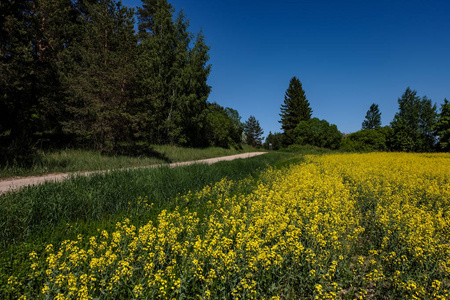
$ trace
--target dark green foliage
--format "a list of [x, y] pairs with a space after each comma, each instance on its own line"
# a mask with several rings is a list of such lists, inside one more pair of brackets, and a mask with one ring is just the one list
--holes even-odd
[[274, 150], [278, 150], [282, 147], [282, 143], [283, 137], [282, 133], [273, 133], [269, 132], [268, 136], [267, 136], [263, 145], [265, 149]]
[[37, 57], [42, 54], [37, 46], [36, 32], [33, 26], [36, 22], [32, 1], [2, 1], [0, 5], [0, 129], [0, 157], [2, 161], [22, 160], [34, 152], [34, 148], [32, 144], [32, 136], [36, 128], [36, 124], [39, 117], [40, 80], [47, 73], [43, 70], [39, 73], [35, 71], [44, 67]]
[[307, 144], [323, 148], [338, 149], [340, 145], [342, 138], [342, 134], [338, 131], [337, 126], [333, 124], [329, 124], [326, 120], [320, 120], [317, 118], [313, 118], [306, 121], [300, 121], [296, 127], [293, 132], [295, 139], [295, 143], [301, 145], [307, 145]]
[[[149, 32], [141, 42], [139, 46], [139, 56], [138, 93], [141, 104], [140, 131], [144, 140], [149, 143], [166, 143], [173, 142], [179, 132], [175, 126], [175, 123], [179, 122], [180, 116], [176, 108], [177, 90], [175, 90], [175, 84], [180, 70], [175, 68], [179, 61], [177, 61], [177, 52], [181, 51], [177, 46], [177, 42], [176, 27], [172, 20], [173, 10], [172, 6], [164, 0], [153, 1], [155, 6], [148, 5], [143, 7], [154, 11], [152, 19], [145, 31]], [[139, 23], [140, 30], [143, 30], [143, 23]], [[139, 13], [141, 16], [144, 11], [140, 9]], [[148, 12], [149, 16], [152, 11]]]
[[183, 141], [185, 145], [192, 146], [203, 146], [209, 143], [204, 137], [207, 124], [206, 115], [207, 117], [207, 101], [211, 88], [207, 83], [208, 77], [211, 70], [211, 65], [207, 64], [209, 57], [209, 48], [205, 43], [205, 38], [201, 31], [197, 36], [194, 47], [188, 51], [188, 58], [185, 76], [181, 78], [184, 85], [182, 100], [184, 99], [180, 108], [180, 112], [182, 117], [179, 126], [183, 128], [180, 143]]
[[362, 129], [372, 129], [379, 128], [381, 125], [381, 114], [379, 110], [378, 105], [374, 103], [374, 104], [371, 105], [369, 110], [367, 111], [365, 119], [362, 124]]
[[288, 147], [280, 149], [283, 152], [293, 153], [307, 155], [317, 154], [321, 155], [322, 154], [328, 154], [337, 152], [332, 150], [330, 150], [332, 149], [320, 147], [308, 144], [306, 145], [292, 144], [294, 145], [289, 145]]
[[435, 126], [435, 131], [438, 138], [438, 147], [437, 147], [439, 151], [443, 151], [450, 152], [450, 102], [446, 99], [444, 99], [444, 103], [441, 106], [441, 111], [439, 115], [438, 120]]
[[137, 7], [138, 26], [139, 36], [143, 39], [151, 35], [155, 26], [154, 16], [158, 8], [158, 0], [142, 0], [142, 7]]
[[262, 146], [262, 136], [264, 132], [260, 126], [259, 122], [255, 117], [251, 115], [244, 125], [244, 134], [246, 138], [246, 143], [254, 147], [258, 147]]
[[307, 99], [301, 83], [299, 79], [294, 76], [290, 81], [288, 89], [286, 90], [284, 103], [281, 106], [281, 114], [280, 112], [281, 119], [281, 127], [283, 131], [284, 139], [283, 144], [288, 145], [293, 144], [295, 141], [293, 134], [294, 129], [296, 128], [300, 121], [306, 121], [310, 119], [312, 114], [312, 110], [310, 107], [309, 101]]
[[61, 129], [58, 120], [62, 118], [61, 105], [64, 91], [59, 76], [59, 67], [61, 63], [61, 56], [66, 45], [70, 43], [72, 25], [76, 18], [73, 12], [72, 3], [68, 0], [31, 0], [29, 1], [2, 1], [0, 11], [0, 91], [0, 132], [2, 159], [8, 161], [15, 160], [19, 161], [28, 160], [33, 154], [35, 145], [41, 145], [50, 138], [60, 139]]
[[393, 133], [390, 141], [392, 150], [398, 151], [419, 152], [426, 152], [433, 151], [436, 142], [433, 129], [437, 121], [436, 105], [432, 104], [431, 100], [425, 97], [421, 98], [417, 96], [417, 92], [412, 90], [408, 87], [400, 99], [398, 99], [399, 109], [391, 123]]
[[143, 8], [139, 10], [141, 41], [139, 54], [138, 97], [145, 108], [140, 115], [141, 136], [146, 142], [162, 144], [166, 143], [193, 146], [203, 146], [209, 142], [203, 139], [206, 128], [207, 100], [211, 89], [206, 83], [211, 67], [207, 64], [209, 47], [205, 43], [204, 35], [200, 32], [197, 36], [194, 46], [190, 49], [192, 34], [187, 31], [188, 23], [182, 11], [174, 23], [172, 19], [173, 7], [164, 0], [144, 2]]
[[238, 147], [241, 141], [243, 129], [242, 125], [240, 122], [240, 117], [236, 110], [225, 108], [216, 103], [208, 104], [207, 124], [206, 133], [206, 139], [210, 142], [210, 146], [215, 146], [228, 148], [231, 147]]
[[177, 18], [173, 19], [174, 9], [166, 0], [146, 0], [138, 10], [139, 34], [134, 33], [135, 22], [133, 10], [126, 7], [116, 0], [84, 1], [58, 0], [26, 0], [22, 1], [1, 1], [0, 15], [0, 160], [12, 162], [25, 159], [31, 160], [35, 149], [41, 147], [79, 147], [95, 149], [108, 153], [116, 153], [136, 149], [139, 144], [172, 144], [201, 147], [216, 143], [206, 138], [209, 134], [207, 99], [211, 89], [207, 82], [211, 67], [208, 63], [210, 50], [201, 31], [196, 38], [188, 31], [189, 23], [181, 10]]
[[388, 126], [383, 127], [378, 127], [374, 129], [366, 129], [350, 134], [342, 140], [340, 150], [347, 151], [367, 152], [372, 151], [388, 151], [388, 141], [392, 133], [392, 129]]
[[137, 40], [134, 34], [133, 11], [111, 0], [105, 0], [95, 4], [85, 3], [83, 15], [80, 11], [77, 41], [68, 47], [64, 56], [67, 69], [63, 70], [62, 76], [65, 84], [67, 97], [65, 103], [66, 120], [61, 120], [64, 132], [69, 135], [73, 136], [78, 144], [85, 145], [89, 144], [102, 151], [113, 151], [118, 143], [130, 140], [133, 118], [130, 107], [132, 103], [130, 87], [136, 70], [134, 62]]

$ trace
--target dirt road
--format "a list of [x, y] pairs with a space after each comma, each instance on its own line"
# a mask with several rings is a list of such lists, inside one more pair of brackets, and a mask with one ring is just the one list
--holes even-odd
[[[32, 185], [36, 185], [41, 184], [48, 181], [53, 182], [60, 182], [69, 178], [74, 175], [79, 176], [88, 176], [94, 174], [103, 174], [111, 171], [109, 170], [103, 170], [101, 171], [75, 172], [67, 173], [62, 173], [52, 174], [40, 176], [35, 176], [0, 180], [0, 194], [19, 189], [26, 186]], [[236, 159], [240, 159], [247, 158], [260, 155], [265, 154], [265, 152], [253, 152], [249, 153], [245, 153], [233, 155], [214, 158], [183, 162], [174, 163], [170, 163], [169, 166], [172, 167], [185, 166], [195, 164], [212, 164], [221, 161], [230, 161]], [[162, 164], [156, 164], [158, 165], [153, 165], [142, 167], [119, 169], [117, 170], [126, 170], [146, 168], [153, 168], [168, 165]]]

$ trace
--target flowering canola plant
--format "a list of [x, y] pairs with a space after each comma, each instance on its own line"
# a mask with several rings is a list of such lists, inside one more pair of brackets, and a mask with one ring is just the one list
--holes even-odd
[[[298, 298], [309, 299], [449, 299], [450, 285], [450, 154], [373, 153], [369, 154], [338, 154], [306, 157], [306, 162], [280, 170], [271, 169], [261, 174], [256, 185], [250, 180], [235, 182], [225, 179], [196, 193], [189, 193], [176, 199], [178, 206], [172, 211], [161, 211], [156, 222], [136, 228], [128, 219], [116, 224], [114, 232], [101, 231], [98, 236], [85, 237], [80, 235], [77, 240], [68, 240], [59, 245], [48, 245], [45, 253], [30, 253], [28, 278], [21, 280], [14, 276], [10, 277], [11, 296], [24, 299], [137, 299], [210, 298], [263, 299]], [[207, 210], [196, 211], [194, 203], [207, 202]]]

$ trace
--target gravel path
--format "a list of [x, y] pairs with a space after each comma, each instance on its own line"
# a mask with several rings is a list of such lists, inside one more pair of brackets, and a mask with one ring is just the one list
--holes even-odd
[[[112, 171], [110, 170], [104, 170], [102, 171], [74, 172], [68, 173], [62, 173], [52, 174], [40, 176], [35, 176], [0, 180], [0, 194], [19, 189], [26, 186], [32, 185], [36, 185], [41, 184], [48, 181], [53, 182], [60, 182], [69, 178], [74, 175], [81, 176], [88, 176], [92, 174], [102, 174]], [[221, 161], [230, 161], [236, 159], [240, 159], [247, 158], [260, 155], [265, 154], [265, 152], [253, 152], [249, 153], [245, 153], [233, 155], [214, 158], [183, 162], [174, 163], [170, 163], [169, 166], [172, 167], [185, 166], [195, 164], [212, 164]], [[128, 170], [146, 168], [153, 168], [168, 165], [162, 164], [157, 164], [144, 167], [139, 167], [119, 169], [117, 170]]]

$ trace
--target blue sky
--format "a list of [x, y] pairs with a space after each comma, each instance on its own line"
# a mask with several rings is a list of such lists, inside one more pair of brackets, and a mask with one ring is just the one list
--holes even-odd
[[[378, 104], [382, 115], [382, 125], [389, 125], [398, 109], [397, 100], [408, 86], [417, 91], [419, 96], [426, 96], [440, 106], [445, 98], [450, 99], [450, 0], [395, 0], [387, 1], [345, 0], [341, 1], [323, 0], [296, 1], [292, 0], [265, 1], [243, 0], [168, 0], [178, 11], [182, 8], [190, 21], [190, 31], [196, 33], [202, 28], [207, 43], [211, 48], [209, 53], [212, 70], [208, 83], [213, 88], [208, 101], [238, 110], [244, 122], [251, 115], [255, 116], [266, 134], [280, 131], [279, 114], [290, 79], [294, 76], [300, 78], [313, 112], [313, 116], [337, 125], [340, 132], [347, 133], [358, 131], [367, 111], [372, 103]], [[141, 6], [141, 0], [123, 0], [126, 6]]]

